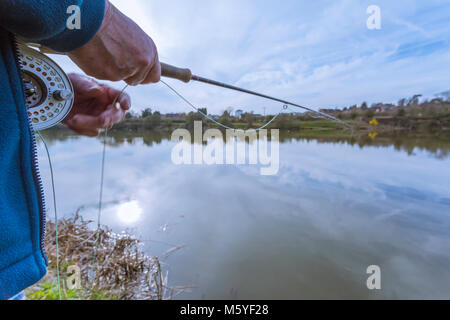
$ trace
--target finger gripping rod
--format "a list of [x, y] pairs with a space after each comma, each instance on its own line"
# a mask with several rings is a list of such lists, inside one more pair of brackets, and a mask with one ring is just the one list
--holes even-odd
[[161, 63], [161, 75], [164, 77], [175, 79], [188, 83], [192, 80], [202, 82], [207, 84], [225, 88], [228, 89], [241, 92], [252, 95], [279, 102], [288, 105], [303, 109], [322, 116], [345, 125], [345, 126], [349, 126], [345, 122], [332, 116], [322, 112], [316, 111], [310, 108], [309, 108], [277, 98], [245, 89], [223, 83], [201, 77], [192, 74], [190, 69], [179, 68], [165, 63]]

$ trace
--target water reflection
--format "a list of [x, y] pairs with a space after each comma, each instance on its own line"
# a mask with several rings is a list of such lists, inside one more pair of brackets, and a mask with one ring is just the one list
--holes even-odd
[[127, 224], [134, 224], [138, 222], [142, 216], [143, 211], [141, 207], [140, 206], [138, 201], [130, 201], [132, 202], [127, 202], [119, 204], [116, 209], [117, 213], [117, 217], [122, 223]]
[[[409, 155], [414, 155], [414, 150], [426, 151], [438, 159], [446, 159], [450, 154], [450, 134], [445, 132], [433, 134], [423, 134], [419, 135], [410, 133], [386, 134], [378, 134], [375, 139], [363, 134], [356, 137], [310, 137], [303, 132], [299, 131], [295, 132], [287, 131], [280, 131], [280, 143], [297, 142], [305, 142], [328, 143], [356, 146], [361, 148], [372, 147], [379, 147], [383, 148], [393, 146], [395, 150], [405, 152]], [[142, 143], [147, 146], [159, 145], [164, 141], [168, 141], [171, 137], [170, 133], [153, 131], [141, 131], [137, 132], [129, 131], [110, 131], [109, 136], [108, 145], [112, 147], [118, 147], [126, 143], [133, 145]], [[46, 140], [50, 142], [72, 140], [80, 138], [67, 130], [50, 130], [43, 133]]]
[[[171, 163], [170, 156], [173, 145], [164, 134], [113, 133], [109, 141], [104, 194], [105, 212], [101, 221], [119, 232], [127, 228], [143, 239], [150, 254], [163, 256], [172, 246], [187, 245], [184, 249], [170, 256], [167, 260], [172, 285], [194, 285], [199, 288], [181, 298], [239, 299], [368, 298], [450, 298], [450, 177], [448, 152], [450, 144], [444, 139], [402, 137], [355, 141], [351, 139], [312, 139], [284, 134], [280, 148], [280, 171], [277, 176], [261, 177], [257, 169], [249, 166], [176, 166]], [[48, 133], [55, 170], [60, 212], [70, 216], [79, 206], [84, 206], [82, 213], [89, 219], [96, 220], [100, 173], [101, 145], [99, 140], [67, 136], [57, 138]], [[366, 290], [367, 266], [380, 265], [382, 272], [382, 291], [377, 292]], [[49, 191], [49, 174], [44, 153], [41, 148], [41, 171]]]

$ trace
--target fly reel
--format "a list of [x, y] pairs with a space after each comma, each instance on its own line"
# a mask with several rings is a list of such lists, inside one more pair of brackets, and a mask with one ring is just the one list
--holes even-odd
[[18, 55], [24, 76], [24, 86], [27, 110], [28, 115], [35, 131], [45, 130], [58, 124], [67, 116], [72, 108], [74, 101], [74, 91], [70, 80], [63, 70], [52, 60], [45, 55], [19, 42], [18, 47]]

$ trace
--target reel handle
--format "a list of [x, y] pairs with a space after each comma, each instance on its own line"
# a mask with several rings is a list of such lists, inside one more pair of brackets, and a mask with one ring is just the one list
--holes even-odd
[[161, 63], [161, 76], [179, 80], [188, 83], [191, 81], [192, 77], [192, 73], [190, 69], [185, 69], [176, 67], [165, 63]]

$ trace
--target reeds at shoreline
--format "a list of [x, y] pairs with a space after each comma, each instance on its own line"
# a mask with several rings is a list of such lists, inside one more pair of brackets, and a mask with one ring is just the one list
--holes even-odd
[[[90, 227], [92, 221], [85, 221], [78, 213], [72, 218], [58, 221], [59, 266], [62, 299], [91, 300], [107, 299], [130, 300], [168, 300], [190, 288], [186, 287], [168, 287], [168, 274], [163, 272], [162, 264], [157, 257], [149, 257], [142, 250], [140, 241], [127, 233], [116, 234], [106, 227], [102, 226], [98, 231]], [[28, 299], [42, 300], [47, 299], [58, 299], [59, 295], [57, 290], [56, 235], [55, 223], [48, 221], [47, 225], [46, 238], [46, 251], [49, 262], [48, 274], [41, 282], [30, 288], [26, 292]], [[70, 273], [74, 266], [80, 271], [79, 278], [80, 287], [72, 289], [72, 282], [68, 283], [77, 274]], [[98, 245], [95, 244], [98, 235]]]

